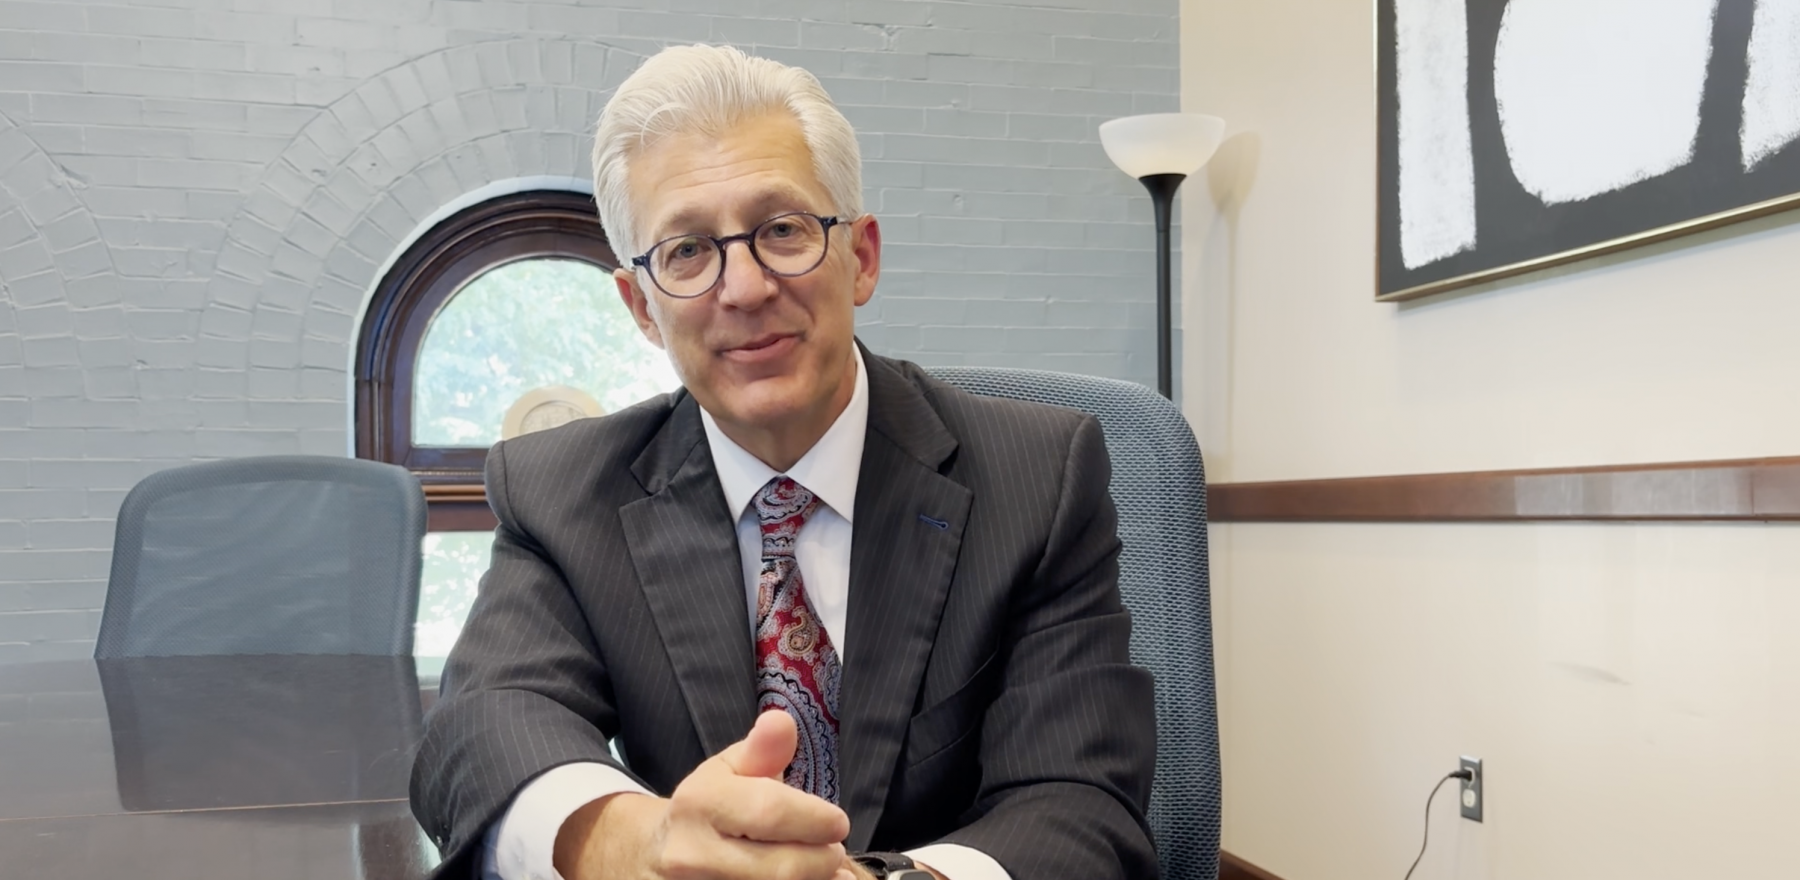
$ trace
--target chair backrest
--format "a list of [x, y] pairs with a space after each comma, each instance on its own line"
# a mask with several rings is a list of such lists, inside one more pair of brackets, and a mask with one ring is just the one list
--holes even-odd
[[411, 654], [421, 570], [426, 507], [418, 480], [402, 467], [362, 460], [317, 456], [269, 456], [181, 466], [150, 475], [128, 493], [118, 517], [111, 574], [95, 656], [99, 658], [232, 654]]
[[933, 368], [929, 372], [952, 385], [977, 394], [1065, 406], [1092, 414], [1102, 426], [1112, 464], [1111, 494], [1119, 513], [1121, 594], [1133, 617], [1131, 657], [1155, 676], [1158, 755], [1149, 815], [1166, 880], [1213, 880], [1217, 877], [1221, 814], [1221, 792], [1208, 575], [1204, 470], [1191, 427], [1173, 404], [1142, 386], [1114, 380], [1048, 372], [993, 368]]

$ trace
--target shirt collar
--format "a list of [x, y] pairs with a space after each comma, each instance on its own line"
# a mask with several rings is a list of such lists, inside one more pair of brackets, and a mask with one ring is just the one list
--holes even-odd
[[[868, 423], [868, 387], [866, 367], [859, 347], [852, 345], [857, 370], [850, 402], [827, 431], [786, 473], [847, 521], [854, 522], [854, 505]], [[721, 488], [734, 517], [739, 517], [766, 483], [780, 474], [726, 436], [712, 415], [702, 407], [701, 416]]]

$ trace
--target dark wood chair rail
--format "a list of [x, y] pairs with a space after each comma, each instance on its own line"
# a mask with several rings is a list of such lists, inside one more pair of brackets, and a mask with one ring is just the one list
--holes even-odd
[[1800, 521], [1800, 457], [1542, 469], [1213, 484], [1208, 489], [1209, 521], [1222, 522], [1677, 521]]
[[1219, 880], [1283, 880], [1276, 875], [1228, 852], [1221, 850], [1220, 861]]
[[[1574, 468], [1401, 475], [1331, 479], [1211, 484], [1207, 490], [1210, 522], [1482, 522], [1531, 521], [1800, 521], [1800, 457], [1604, 466]], [[480, 484], [426, 484], [431, 530], [487, 531], [496, 525]]]

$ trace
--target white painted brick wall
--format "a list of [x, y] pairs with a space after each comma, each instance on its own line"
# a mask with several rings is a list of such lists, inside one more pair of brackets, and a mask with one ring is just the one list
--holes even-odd
[[884, 220], [887, 270], [875, 303], [860, 312], [859, 332], [875, 349], [932, 364], [987, 364], [1068, 370], [1149, 382], [1155, 373], [1148, 199], [1105, 159], [1094, 130], [1107, 117], [1176, 108], [1176, 0], [734, 0], [338, 0], [0, 0], [0, 662], [89, 654], [110, 559], [111, 523], [126, 491], [147, 473], [191, 460], [268, 453], [342, 453], [351, 427], [345, 375], [365, 290], [405, 235], [443, 203], [492, 181], [530, 175], [587, 176], [587, 130], [609, 91], [645, 55], [672, 41], [726, 41], [815, 71], [861, 132], [868, 203]]

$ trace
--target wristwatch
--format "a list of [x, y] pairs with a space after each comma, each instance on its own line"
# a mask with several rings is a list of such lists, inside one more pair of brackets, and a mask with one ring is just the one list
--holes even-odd
[[929, 872], [919, 869], [909, 857], [898, 853], [871, 852], [852, 855], [851, 859], [867, 870], [878, 880], [936, 880]]

